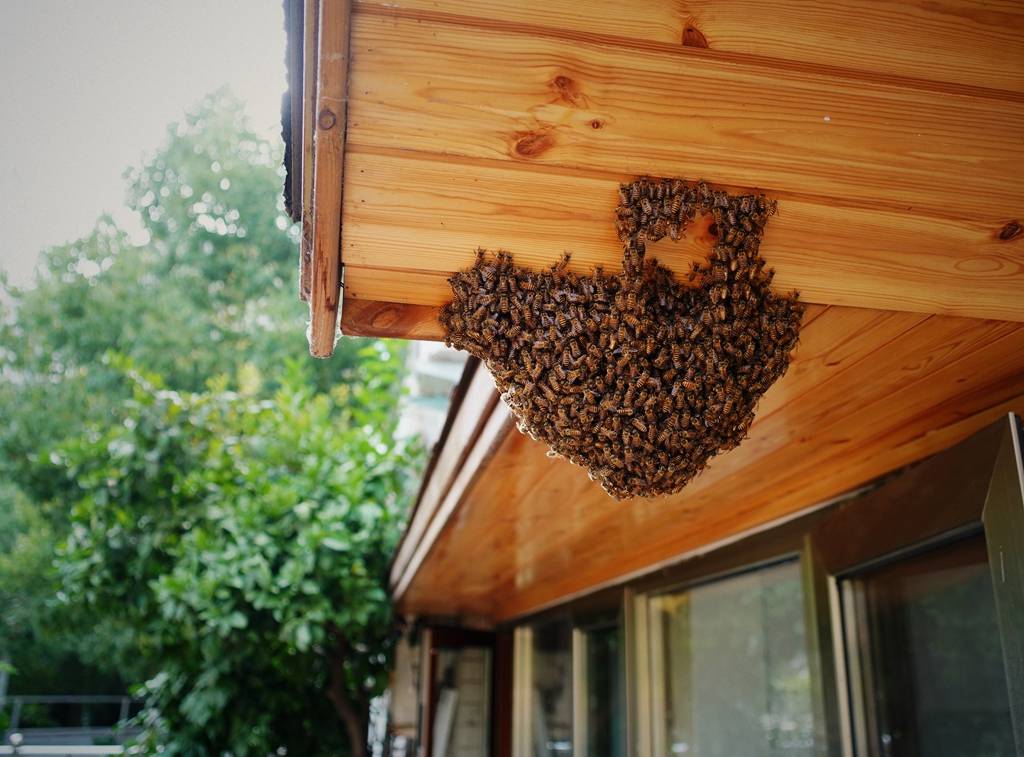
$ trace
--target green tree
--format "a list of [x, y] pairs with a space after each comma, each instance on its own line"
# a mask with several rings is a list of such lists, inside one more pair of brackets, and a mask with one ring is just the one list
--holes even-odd
[[110, 423], [62, 446], [53, 456], [54, 475], [63, 474], [78, 496], [71, 512], [71, 532], [60, 562], [65, 595], [77, 597], [104, 617], [118, 615], [135, 630], [134, 648], [161, 670], [146, 683], [145, 744], [166, 754], [222, 753], [264, 755], [282, 747], [292, 754], [338, 754], [347, 741], [352, 754], [363, 754], [369, 700], [385, 686], [393, 632], [385, 581], [388, 560], [398, 537], [418, 451], [394, 436], [401, 359], [379, 343], [364, 348], [359, 382], [324, 394], [309, 390], [309, 377], [293, 363], [272, 396], [266, 396], [254, 369], [243, 370], [235, 392], [222, 380], [205, 393], [175, 392], [133, 372], [132, 397]]
[[[226, 91], [218, 91], [169, 128], [163, 146], [127, 176], [129, 206], [138, 211], [147, 241], [141, 245], [105, 217], [83, 238], [44, 252], [33, 287], [10, 287], [0, 272], [0, 503], [0, 585], [6, 613], [0, 620], [0, 657], [14, 664], [11, 691], [57, 693], [69, 687], [68, 671], [78, 669], [82, 684], [117, 689], [119, 673], [139, 681], [147, 677], [154, 735], [164, 721], [178, 727], [195, 721], [195, 702], [207, 701], [217, 723], [229, 716], [198, 694], [185, 703], [170, 692], [199, 676], [208, 642], [173, 639], [174, 624], [157, 622], [174, 597], [173, 583], [149, 586], [154, 575], [170, 580], [184, 555], [169, 550], [190, 542], [173, 523], [204, 523], [214, 539], [223, 536], [213, 514], [216, 490], [196, 500], [155, 487], [147, 460], [180, 454], [180, 484], [215, 462], [177, 437], [188, 432], [195, 443], [231, 431], [227, 426], [175, 425], [165, 418], [166, 436], [140, 437], [170, 395], [227, 425], [228, 407], [260, 409], [251, 422], [272, 424], [274, 403], [303, 395], [296, 420], [319, 418], [350, 454], [358, 451], [346, 424], [373, 411], [389, 418], [378, 427], [383, 440], [390, 432], [396, 395], [382, 390], [384, 380], [396, 385], [400, 346], [365, 340], [342, 340], [332, 360], [309, 361], [304, 337], [306, 310], [297, 299], [297, 231], [282, 209], [280, 144], [260, 138], [247, 124], [242, 105]], [[280, 609], [282, 635], [264, 662], [250, 645], [244, 673], [239, 664], [211, 668], [203, 685], [220, 691], [232, 675], [264, 675], [280, 687], [260, 689], [271, 701], [230, 713], [231, 728], [204, 730], [208, 750], [226, 749], [236, 731], [280, 734], [281, 743], [295, 743], [286, 730], [326, 722], [310, 703], [309, 686], [327, 673], [325, 654], [308, 652], [328, 644], [308, 600], [294, 610], [313, 612], [308, 624]], [[77, 516], [92, 498], [104, 499], [94, 466], [127, 462], [104, 451], [96, 440], [121, 434], [137, 442], [131, 467], [116, 481], [133, 503], [129, 511], [145, 523], [156, 517], [169, 544], [149, 542], [137, 529], [126, 543], [114, 531], [100, 564], [138, 590], [130, 614], [110, 600], [110, 586], [85, 604], [77, 592], [93, 580], [75, 583], [73, 569], [65, 560], [60, 577], [51, 560], [60, 542], [70, 540], [66, 560], [80, 561], [79, 537], [102, 535]], [[321, 485], [308, 497], [328, 519], [344, 504], [324, 505], [330, 496], [360, 500], [355, 512], [381, 512], [380, 559], [385, 559], [402, 501], [396, 489], [385, 491], [383, 473], [363, 490], [357, 472]], [[283, 517], [262, 524], [273, 543], [312, 538], [301, 520]], [[373, 661], [388, 648], [353, 636], [346, 675], [352, 677], [359, 654]], [[121, 355], [160, 386], [147, 405], [136, 381], [126, 379], [123, 360]], [[318, 577], [345, 586], [349, 573], [328, 578], [329, 570], [350, 570], [348, 563], [317, 560]], [[333, 612], [353, 610], [356, 593], [323, 592], [319, 599], [339, 603]], [[234, 631], [232, 643], [270, 633], [255, 623]], [[284, 649], [298, 648], [307, 631], [311, 634], [308, 648], [279, 670]], [[380, 561], [363, 562], [366, 578], [380, 591]], [[249, 388], [230, 400], [223, 375]], [[381, 446], [408, 463], [406, 448], [386, 439]], [[304, 660], [309, 663], [305, 693], [296, 683]], [[161, 654], [172, 648], [179, 652], [165, 668]], [[255, 437], [268, 438], [270, 426], [251, 429]], [[225, 564], [241, 553], [224, 545]], [[259, 448], [245, 447], [252, 469]], [[297, 718], [284, 717], [286, 697]], [[302, 378], [288, 365], [302, 362]], [[363, 464], [352, 456], [341, 468]], [[183, 634], [199, 627], [182, 622]], [[389, 633], [386, 618], [378, 632]]]

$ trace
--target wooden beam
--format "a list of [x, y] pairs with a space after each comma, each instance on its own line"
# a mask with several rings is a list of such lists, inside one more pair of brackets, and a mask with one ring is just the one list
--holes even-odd
[[[344, 208], [346, 301], [371, 301], [342, 323], [347, 332], [438, 338], [435, 309], [450, 299], [447, 276], [471, 264], [476, 246], [509, 249], [521, 265], [547, 267], [569, 249], [575, 270], [617, 269], [621, 252], [610, 221], [617, 183], [641, 172], [711, 178], [732, 191], [760, 187], [780, 200], [781, 214], [770, 222], [762, 250], [777, 273], [778, 290], [798, 289], [810, 303], [1023, 321], [1024, 186], [1017, 177], [1024, 158], [1024, 98], [1018, 92], [979, 85], [979, 63], [972, 80], [948, 84], [846, 68], [826, 68], [797, 40], [790, 60], [688, 49], [647, 39], [664, 9], [622, 28], [619, 38], [570, 28], [579, 14], [560, 1], [538, 17], [541, 30], [513, 18], [513, 6], [464, 1], [438, 12], [418, 3], [400, 8], [362, 2], [355, 18], [353, 88]], [[683, 244], [658, 243], [653, 252], [677, 270], [708, 253], [711, 237], [698, 227]], [[901, 16], [896, 5], [883, 3], [871, 8], [903, 31], [946, 28], [943, 14], [934, 9]], [[994, 33], [994, 21], [968, 0], [957, 6], [977, 34]], [[744, 0], [734, 0], [720, 16], [702, 9], [703, 21], [736, 30]], [[628, 0], [623, 11], [608, 7], [583, 26], [621, 21], [650, 0]], [[771, 35], [781, 39], [798, 20], [790, 12]], [[833, 14], [853, 13], [844, 3], [830, 9]], [[672, 29], [685, 21], [675, 8]], [[920, 45], [936, 44], [918, 30]]]
[[414, 553], [422, 541], [428, 527], [435, 517], [444, 498], [451, 488], [473, 446], [477, 444], [481, 433], [498, 401], [497, 390], [487, 370], [476, 362], [476, 367], [463, 396], [455, 409], [456, 413], [447, 434], [440, 442], [443, 446], [426, 480], [409, 523], [395, 553], [390, 572], [391, 587], [402, 585]]
[[438, 307], [357, 299], [346, 293], [341, 322], [341, 329], [344, 335], [380, 338], [400, 338], [430, 341], [444, 341], [444, 335], [438, 319]]
[[912, 3], [905, 0], [836, 0], [810, 5], [804, 0], [688, 0], [679, 3], [660, 0], [593, 0], [584, 4], [574, 0], [459, 0], [404, 0], [400, 4], [377, 0], [358, 0], [358, 11], [439, 20], [478, 26], [529, 28], [574, 39], [656, 49], [686, 46], [695, 52], [725, 60], [768, 60], [817, 68], [869, 74], [879, 78], [941, 83], [1024, 93], [1024, 7], [1015, 0], [950, 0], [940, 3]]
[[313, 225], [311, 274], [309, 346], [311, 355], [326, 358], [332, 354], [338, 331], [338, 313], [341, 297], [340, 237], [345, 138], [347, 125], [350, 18], [350, 0], [321, 0], [319, 10], [318, 60], [314, 150]]
[[[472, 264], [476, 247], [511, 250], [518, 264], [540, 269], [554, 263], [566, 249], [573, 253], [571, 268], [584, 274], [599, 265], [610, 271], [620, 270], [621, 250], [612, 222], [618, 182], [626, 176], [579, 174], [484, 161], [353, 147], [349, 149], [344, 224], [343, 256], [346, 262], [346, 298], [437, 306], [451, 300], [448, 275]], [[1000, 224], [956, 216], [927, 217], [899, 208], [858, 208], [810, 197], [780, 194], [780, 213], [769, 222], [762, 251], [777, 273], [775, 284], [781, 290], [799, 289], [805, 302], [1020, 321], [1024, 319], [1024, 233], [1007, 241], [999, 237]], [[676, 244], [667, 239], [652, 246], [652, 253], [678, 271], [709, 254], [713, 242], [705, 221], [690, 230], [686, 239]], [[422, 333], [427, 330], [426, 321], [395, 323]], [[422, 310], [423, 319], [432, 320], [435, 314]]]
[[308, 303], [311, 297], [312, 281], [313, 219], [314, 151], [313, 147], [316, 106], [316, 84], [318, 64], [319, 0], [302, 0], [304, 5], [303, 18], [303, 102], [301, 126], [301, 226], [300, 249], [300, 281], [299, 290], [300, 300]]
[[713, 59], [682, 48], [648, 50], [524, 33], [512, 28], [476, 28], [396, 17], [361, 14], [353, 31], [354, 68], [349, 139], [353, 146], [387, 148], [562, 169], [563, 173], [644, 174], [702, 177], [730, 186], [755, 187], [782, 195], [812, 196], [826, 202], [885, 212], [901, 209], [926, 217], [967, 219], [988, 224], [993, 234], [1024, 211], [1024, 186], [1019, 177], [1024, 157], [1024, 98], [957, 94], [802, 68]]
[[506, 405], [502, 402], [497, 402], [493, 406], [481, 431], [442, 499], [434, 509], [434, 513], [420, 538], [412, 546], [412, 554], [400, 576], [393, 576], [392, 593], [399, 608], [405, 594], [423, 562], [433, 549], [441, 532], [451, 526], [452, 515], [463, 501], [469, 489], [494, 454], [501, 441], [513, 430], [512, 418]]

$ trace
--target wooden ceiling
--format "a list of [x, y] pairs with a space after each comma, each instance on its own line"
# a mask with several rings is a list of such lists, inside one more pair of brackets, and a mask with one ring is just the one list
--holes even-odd
[[718, 458], [679, 495], [621, 502], [609, 498], [579, 467], [546, 456], [544, 447], [515, 431], [482, 368], [455, 415], [451, 434], [395, 561], [391, 583], [403, 611], [419, 614], [459, 615], [485, 623], [510, 619], [673, 559], [833, 498], [885, 473], [945, 448], [1009, 412], [1024, 413], [1024, 324], [853, 308], [812, 306], [806, 316], [801, 344], [789, 371], [762, 399], [747, 441]]
[[[405, 611], [475, 615], [487, 622], [510, 618], [797, 511], [955, 442], [1003, 412], [1024, 410], [1024, 9], [1020, 1], [925, 0], [446, 0], [295, 0], [306, 4], [302, 167], [304, 252], [313, 255], [305, 281], [312, 290], [314, 352], [330, 352], [338, 300], [338, 248], [344, 269], [342, 333], [440, 339], [436, 309], [450, 298], [446, 277], [471, 263], [477, 247], [508, 249], [520, 264], [543, 268], [570, 250], [574, 269], [617, 268], [621, 254], [611, 220], [618, 184], [641, 174], [702, 178], [729, 190], [759, 189], [780, 200], [761, 247], [781, 289], [797, 288], [810, 304], [803, 337], [790, 371], [763, 399], [749, 441], [718, 459], [680, 495], [621, 503], [608, 499], [579, 468], [545, 457], [541, 447], [518, 434], [481, 373], [468, 393], [393, 567], [393, 589]], [[681, 243], [659, 242], [652, 251], [664, 264], [681, 269], [708, 252], [713, 240], [704, 224]]]

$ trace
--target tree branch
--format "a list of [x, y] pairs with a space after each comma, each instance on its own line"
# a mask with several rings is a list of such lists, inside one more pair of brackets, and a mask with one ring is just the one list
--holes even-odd
[[330, 632], [334, 642], [334, 648], [328, 652], [327, 657], [330, 675], [330, 682], [325, 693], [343, 724], [349, 741], [352, 757], [367, 757], [367, 727], [366, 718], [367, 702], [353, 702], [349, 694], [345, 677], [344, 662], [348, 652], [348, 646], [345, 639], [335, 628]]

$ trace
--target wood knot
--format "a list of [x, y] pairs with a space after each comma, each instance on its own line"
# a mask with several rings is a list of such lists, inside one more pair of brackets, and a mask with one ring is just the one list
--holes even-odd
[[1018, 220], [1012, 220], [1004, 225], [998, 234], [998, 238], [1002, 241], [1009, 241], [1014, 239], [1021, 235], [1024, 231], [1024, 227]]
[[539, 129], [523, 132], [517, 132], [514, 136], [513, 152], [516, 156], [524, 158], [535, 158], [552, 148], [556, 142], [553, 132], [549, 129]]
[[557, 75], [548, 83], [551, 89], [560, 101], [574, 107], [586, 107], [586, 98], [576, 81], [568, 76], [562, 75]]
[[696, 27], [691, 24], [687, 24], [684, 28], [682, 35], [682, 46], [698, 48], [708, 48], [709, 46], [707, 39], [703, 33]]
[[334, 112], [329, 109], [325, 108], [319, 112], [317, 121], [318, 123], [318, 127], [322, 130], [329, 130], [335, 126], [337, 122], [337, 118]]
[[592, 129], [598, 130], [604, 127], [605, 123], [599, 119], [594, 119], [590, 121], [590, 125]]
[[395, 305], [386, 305], [374, 312], [370, 320], [373, 328], [379, 331], [384, 331], [392, 327], [400, 321], [402, 313], [400, 308]]

